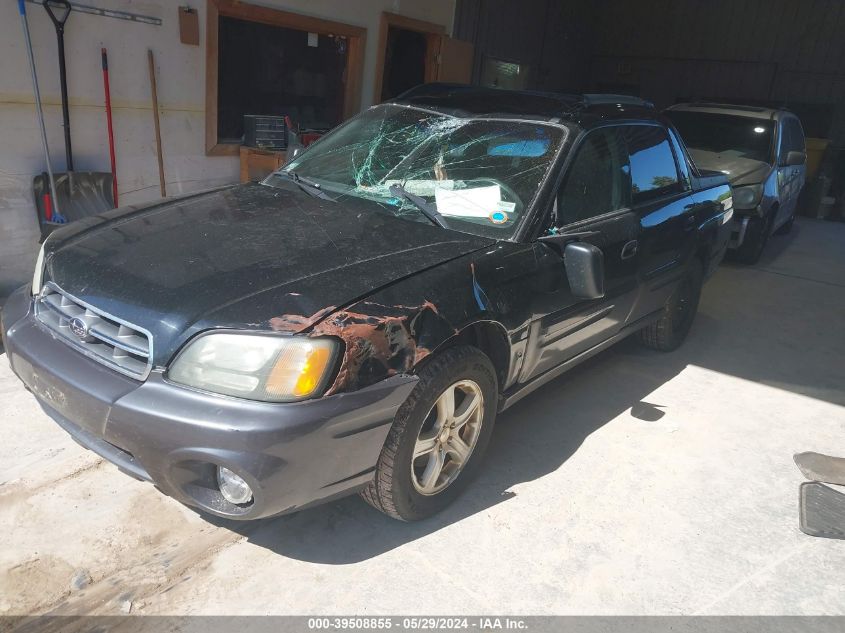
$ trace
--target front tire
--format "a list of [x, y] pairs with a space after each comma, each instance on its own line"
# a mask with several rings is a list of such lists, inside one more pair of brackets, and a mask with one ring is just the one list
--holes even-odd
[[775, 235], [785, 235], [790, 233], [794, 225], [795, 219], [795, 213], [782, 225], [775, 231]]
[[397, 413], [377, 464], [374, 479], [361, 494], [369, 504], [391, 517], [405, 521], [419, 520], [435, 514], [453, 502], [477, 472], [490, 439], [497, 411], [498, 385], [494, 368], [488, 357], [475, 347], [461, 346], [448, 349], [436, 357], [421, 370], [419, 382]]
[[683, 343], [691, 328], [698, 307], [703, 281], [703, 267], [701, 261], [696, 258], [690, 265], [689, 269], [665, 304], [662, 316], [656, 321], [639, 332], [639, 340], [644, 346], [660, 351], [667, 352], [675, 350]]
[[743, 242], [736, 250], [736, 259], [742, 263], [749, 265], [757, 264], [761, 256], [771, 234], [772, 222], [777, 209], [773, 209], [767, 215], [762, 218], [756, 217], [750, 219]]

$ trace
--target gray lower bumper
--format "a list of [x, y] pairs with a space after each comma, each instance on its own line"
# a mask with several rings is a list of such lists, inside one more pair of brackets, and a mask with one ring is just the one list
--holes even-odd
[[[365, 389], [305, 402], [284, 404], [261, 403], [201, 393], [168, 383], [157, 370], [143, 383], [119, 374], [81, 354], [56, 337], [32, 317], [30, 296], [25, 288], [13, 293], [3, 310], [3, 340], [12, 369], [26, 385], [49, 415], [81, 444], [103, 456], [128, 474], [154, 483], [160, 490], [184, 503], [230, 518], [253, 519], [288, 512], [359, 489], [371, 480], [377, 459], [397, 409], [416, 385], [416, 376], [398, 376]], [[242, 476], [254, 490], [254, 503], [245, 507], [232, 505], [222, 498], [215, 483], [215, 466], [225, 466]]]
[[728, 244], [728, 248], [735, 249], [741, 246], [744, 240], [748, 225], [750, 220], [750, 216], [743, 216], [735, 215], [731, 224], [731, 233], [730, 240]]

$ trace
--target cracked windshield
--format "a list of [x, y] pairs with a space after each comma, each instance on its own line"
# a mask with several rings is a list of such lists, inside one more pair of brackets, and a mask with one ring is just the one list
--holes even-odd
[[396, 215], [464, 232], [503, 239], [511, 237], [520, 221], [529, 208], [565, 136], [562, 127], [533, 122], [457, 118], [414, 108], [386, 105], [373, 108], [339, 128], [264, 182], [271, 185], [283, 178], [341, 203], [344, 196], [353, 196], [371, 201]]

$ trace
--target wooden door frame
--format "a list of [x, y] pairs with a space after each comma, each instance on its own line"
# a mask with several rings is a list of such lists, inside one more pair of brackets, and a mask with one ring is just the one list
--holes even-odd
[[381, 98], [388, 32], [391, 26], [424, 34], [426, 38], [425, 82], [437, 81], [437, 56], [439, 52], [440, 38], [446, 34], [446, 29], [444, 25], [428, 22], [385, 11], [381, 13], [374, 83], [373, 103], [381, 102]]
[[219, 67], [218, 44], [218, 33], [219, 17], [223, 16], [326, 35], [345, 35], [348, 44], [345, 77], [343, 119], [351, 117], [360, 110], [366, 35], [366, 28], [360, 27], [299, 14], [245, 3], [238, 0], [207, 0], [206, 37], [205, 139], [206, 156], [238, 156], [240, 147], [239, 143], [218, 143], [218, 73]]

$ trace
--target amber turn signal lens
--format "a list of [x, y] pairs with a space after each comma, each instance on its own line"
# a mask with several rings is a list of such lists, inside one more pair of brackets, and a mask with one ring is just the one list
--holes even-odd
[[325, 345], [313, 345], [298, 358], [293, 358], [289, 355], [282, 353], [267, 378], [265, 386], [266, 391], [271, 394], [283, 394], [297, 398], [303, 398], [313, 394], [319, 386], [325, 375], [332, 357], [332, 348]]
[[305, 364], [293, 390], [294, 395], [298, 397], [305, 397], [313, 393], [318, 386], [327, 369], [331, 356], [331, 350], [325, 347], [313, 348], [308, 355]]

